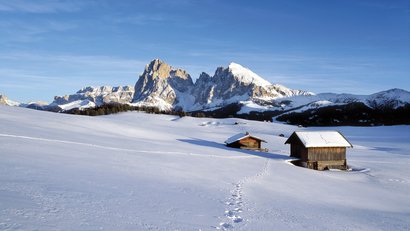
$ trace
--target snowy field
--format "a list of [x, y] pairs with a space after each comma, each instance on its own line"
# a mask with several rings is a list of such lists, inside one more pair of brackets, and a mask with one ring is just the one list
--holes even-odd
[[[346, 172], [334, 171], [316, 171], [293, 166], [286, 162], [289, 158], [289, 146], [284, 144], [286, 138], [298, 127], [274, 123], [267, 123], [234, 119], [184, 118], [162, 115], [153, 115], [135, 112], [106, 116], [90, 117], [51, 113], [20, 108], [0, 106], [0, 230], [234, 230], [410, 230], [410, 126], [374, 127], [337, 127], [353, 143], [354, 149], [348, 149], [348, 164], [361, 171]], [[223, 146], [224, 139], [244, 130], [264, 139], [269, 143], [263, 145], [271, 151], [265, 153], [230, 149]], [[279, 137], [282, 132], [286, 137]]]

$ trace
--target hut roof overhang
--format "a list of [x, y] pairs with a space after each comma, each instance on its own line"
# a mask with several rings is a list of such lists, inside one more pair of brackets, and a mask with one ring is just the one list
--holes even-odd
[[237, 134], [229, 138], [224, 142], [227, 144], [231, 144], [238, 141], [243, 139], [246, 138], [250, 137], [256, 139], [256, 140], [260, 140], [261, 142], [265, 142], [266, 144], [266, 141], [258, 137], [251, 135], [248, 133], [241, 133]]
[[336, 131], [297, 131], [299, 132], [294, 132], [288, 139], [285, 143], [286, 144], [287, 144], [291, 143], [294, 136], [296, 136], [302, 143], [306, 148], [317, 147], [353, 147], [353, 146], [340, 132]]

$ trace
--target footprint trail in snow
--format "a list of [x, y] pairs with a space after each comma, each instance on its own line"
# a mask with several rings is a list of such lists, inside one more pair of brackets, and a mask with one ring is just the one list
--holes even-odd
[[245, 221], [241, 214], [245, 210], [245, 205], [243, 199], [243, 185], [249, 182], [253, 182], [257, 181], [260, 177], [264, 176], [267, 172], [269, 164], [269, 159], [267, 159], [261, 172], [260, 172], [254, 176], [244, 178], [237, 183], [234, 183], [234, 188], [231, 192], [231, 196], [227, 200], [225, 203], [227, 207], [224, 213], [223, 221], [219, 223], [219, 226], [215, 227], [218, 230], [226, 230], [233, 229], [236, 225], [244, 222]]

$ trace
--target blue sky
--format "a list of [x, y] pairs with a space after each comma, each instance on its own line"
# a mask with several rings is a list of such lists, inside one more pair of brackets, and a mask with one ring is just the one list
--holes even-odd
[[217, 66], [226, 66], [231, 62], [237, 62], [249, 68], [272, 83], [279, 83], [291, 88], [307, 90], [318, 93], [325, 92], [368, 94], [392, 88], [410, 89], [410, 0], [396, 0], [392, 1], [382, 0], [274, 0], [270, 1], [174, 0], [170, 1], [148, 0], [129, 1], [87, 0], [76, 1], [38, 0], [0, 0], [0, 92], [12, 99], [25, 102], [33, 100], [52, 101], [54, 95], [72, 94], [84, 86], [115, 85], [134, 85], [147, 63], [154, 58], [160, 58], [173, 66], [186, 69], [195, 80], [202, 71], [213, 74]]

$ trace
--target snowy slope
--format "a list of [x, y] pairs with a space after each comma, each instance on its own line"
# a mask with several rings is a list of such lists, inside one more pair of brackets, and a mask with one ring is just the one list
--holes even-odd
[[[409, 230], [410, 194], [410, 126], [374, 127], [338, 127], [355, 148], [347, 150], [348, 163], [357, 169], [371, 169], [361, 172], [320, 172], [288, 165], [289, 146], [283, 144], [288, 136], [297, 128], [293, 126], [232, 119], [204, 119], [146, 114], [137, 112], [95, 117], [77, 116], [0, 106], [0, 230], [214, 230], [218, 229], [237, 230]], [[247, 131], [269, 142], [263, 146], [270, 149], [269, 153], [263, 153], [226, 148], [222, 142], [234, 134]], [[282, 132], [286, 137], [279, 137]]]
[[57, 105], [63, 110], [70, 110], [76, 108], [80, 109], [81, 110], [87, 108], [92, 108], [96, 107], [96, 105], [95, 103], [88, 100], [77, 100], [72, 102], [60, 105]]

